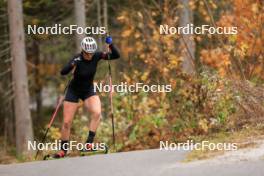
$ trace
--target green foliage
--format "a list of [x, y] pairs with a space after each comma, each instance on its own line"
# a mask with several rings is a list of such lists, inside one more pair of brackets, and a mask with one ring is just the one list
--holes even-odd
[[230, 117], [234, 114], [236, 110], [234, 98], [235, 96], [229, 84], [229, 81], [226, 80], [217, 76], [217, 74], [208, 72], [202, 72], [198, 78], [193, 78], [187, 81], [180, 81], [181, 84], [178, 85], [175, 93], [174, 93], [176, 101], [174, 105], [176, 113], [175, 125], [173, 127], [174, 132], [181, 132], [185, 131], [192, 132], [207, 133], [211, 129], [220, 129], [224, 130], [224, 128]]
[[[190, 77], [182, 74], [176, 81], [176, 87], [169, 93], [157, 96], [156, 94], [143, 92], [130, 94], [124, 93], [118, 93], [114, 94], [115, 119], [116, 125], [116, 132], [118, 135], [118, 143], [120, 149], [131, 148], [141, 145], [145, 147], [151, 147], [158, 146], [159, 140], [163, 139], [170, 140], [174, 140], [176, 135], [178, 139], [194, 135], [207, 134], [216, 131], [224, 131], [229, 128], [228, 124], [236, 112], [237, 106], [235, 100], [236, 94], [233, 90], [229, 81], [217, 75], [217, 73], [211, 71], [202, 72], [198, 77]], [[109, 138], [111, 135], [111, 124], [103, 122], [104, 127], [99, 129], [100, 138], [105, 138], [106, 134]]]

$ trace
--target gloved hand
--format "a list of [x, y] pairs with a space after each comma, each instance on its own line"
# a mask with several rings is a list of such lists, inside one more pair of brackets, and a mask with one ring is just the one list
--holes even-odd
[[76, 66], [74, 65], [78, 65], [76, 64], [81, 60], [80, 57], [76, 57], [78, 58], [74, 58], [71, 63], [71, 65]]
[[106, 43], [108, 44], [112, 44], [112, 37], [111, 36], [107, 36], [105, 40]]

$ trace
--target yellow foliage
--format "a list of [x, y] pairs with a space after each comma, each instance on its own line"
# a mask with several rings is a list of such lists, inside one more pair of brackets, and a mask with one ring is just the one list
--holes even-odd
[[61, 138], [61, 136], [60, 129], [55, 127], [51, 127], [50, 130], [49, 137], [53, 140], [57, 140]]
[[133, 30], [126, 29], [128, 30], [123, 31], [121, 35], [123, 37], [129, 37], [131, 35], [132, 31]]
[[[255, 0], [232, 0], [233, 7], [233, 11], [227, 11], [222, 14], [220, 19], [217, 22], [217, 26], [232, 27], [237, 27], [238, 33], [235, 35], [226, 35], [221, 37], [227, 40], [232, 45], [228, 46], [229, 45], [220, 46], [224, 49], [216, 48], [208, 50], [202, 50], [200, 54], [202, 62], [217, 69], [221, 75], [226, 75], [227, 69], [230, 69], [231, 61], [234, 57], [236, 61], [231, 64], [236, 64], [231, 68], [237, 68], [239, 63], [239, 70], [244, 72], [246, 78], [250, 78], [253, 75], [260, 77], [262, 77], [261, 73], [262, 73], [264, 69], [261, 65], [263, 65], [264, 61], [261, 55], [263, 48], [263, 41], [264, 41], [261, 37], [264, 33], [262, 29], [262, 22], [264, 18], [263, 13], [261, 13], [261, 9], [263, 12], [263, 7], [259, 1]], [[234, 73], [241, 73], [236, 70]]]
[[206, 133], [208, 132], [209, 126], [208, 128], [208, 123], [207, 119], [200, 119], [198, 123], [200, 128]]
[[201, 53], [201, 61], [205, 64], [206, 64], [215, 68], [218, 68], [221, 75], [226, 75], [226, 71], [225, 71], [231, 63], [230, 59], [230, 55], [229, 53], [225, 53], [221, 48], [215, 48], [217, 49], [208, 50], [202, 50]]
[[149, 77], [149, 72], [144, 72], [142, 76], [141, 75], [141, 80], [145, 82], [146, 80], [147, 82], [147, 78]]

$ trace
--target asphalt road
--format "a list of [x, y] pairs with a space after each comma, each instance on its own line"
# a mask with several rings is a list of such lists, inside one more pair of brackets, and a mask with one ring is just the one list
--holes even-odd
[[83, 157], [67, 158], [58, 160], [40, 161], [17, 164], [5, 165], [0, 165], [0, 176], [82, 176], [86, 175], [99, 176], [264, 176], [264, 160], [233, 162], [221, 162], [217, 163], [213, 162], [204, 162], [184, 163], [180, 162], [184, 159], [186, 152], [182, 151], [171, 151], [149, 150], [139, 151], [101, 155]]

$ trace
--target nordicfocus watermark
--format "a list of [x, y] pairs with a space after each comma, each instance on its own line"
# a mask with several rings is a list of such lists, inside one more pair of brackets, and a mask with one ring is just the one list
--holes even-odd
[[209, 150], [214, 151], [212, 150], [225, 151], [234, 151], [238, 149], [237, 143], [212, 143], [208, 141], [204, 141], [196, 143], [195, 144], [193, 140], [188, 140], [188, 141], [180, 143], [171, 143], [167, 141], [160, 141], [160, 150], [167, 150], [176, 151], [183, 150], [187, 151], [194, 150]]
[[94, 82], [95, 91], [98, 92], [116, 92], [121, 93], [133, 92], [131, 93], [143, 91], [144, 92], [158, 92], [156, 93], [163, 92], [170, 92], [172, 91], [172, 87], [170, 84], [166, 85], [148, 85], [143, 83], [139, 83], [129, 84], [126, 82], [121, 82], [120, 84], [111, 86], [106, 84], [100, 83], [99, 84], [95, 83]]
[[67, 35], [76, 34], [84, 34], [88, 35], [95, 34], [102, 34], [100, 35], [106, 34], [106, 27], [95, 27], [89, 26], [83, 27], [76, 25], [63, 26], [62, 24], [55, 24], [52, 26], [46, 26], [28, 25], [27, 27], [27, 31], [26, 33], [30, 35], [30, 34], [34, 34], [34, 35], [38, 34], [38, 35], [42, 34], [53, 35], [58, 35], [63, 34]]
[[105, 151], [107, 146], [106, 145], [105, 143], [94, 143], [90, 146], [83, 143], [80, 143], [76, 141], [69, 141], [69, 143], [63, 143], [65, 144], [61, 145], [61, 140], [55, 140], [55, 142], [42, 143], [38, 143], [35, 141], [28, 141], [27, 149], [37, 151], [37, 150], [42, 151], [47, 151], [51, 150], [52, 151], [56, 151], [61, 149], [70, 150], [70, 151], [75, 150], [81, 151], [82, 150], [92, 150], [101, 151]]
[[237, 34], [238, 32], [238, 28], [234, 26], [230, 27], [225, 27], [219, 26], [215, 27], [208, 25], [194, 26], [194, 24], [187, 24], [186, 26], [174, 27], [176, 26], [171, 26], [164, 24], [165, 25], [160, 25], [160, 34], [162, 35], [181, 34], [196, 34], [200, 35], [207, 34], [219, 34], [230, 35]]

